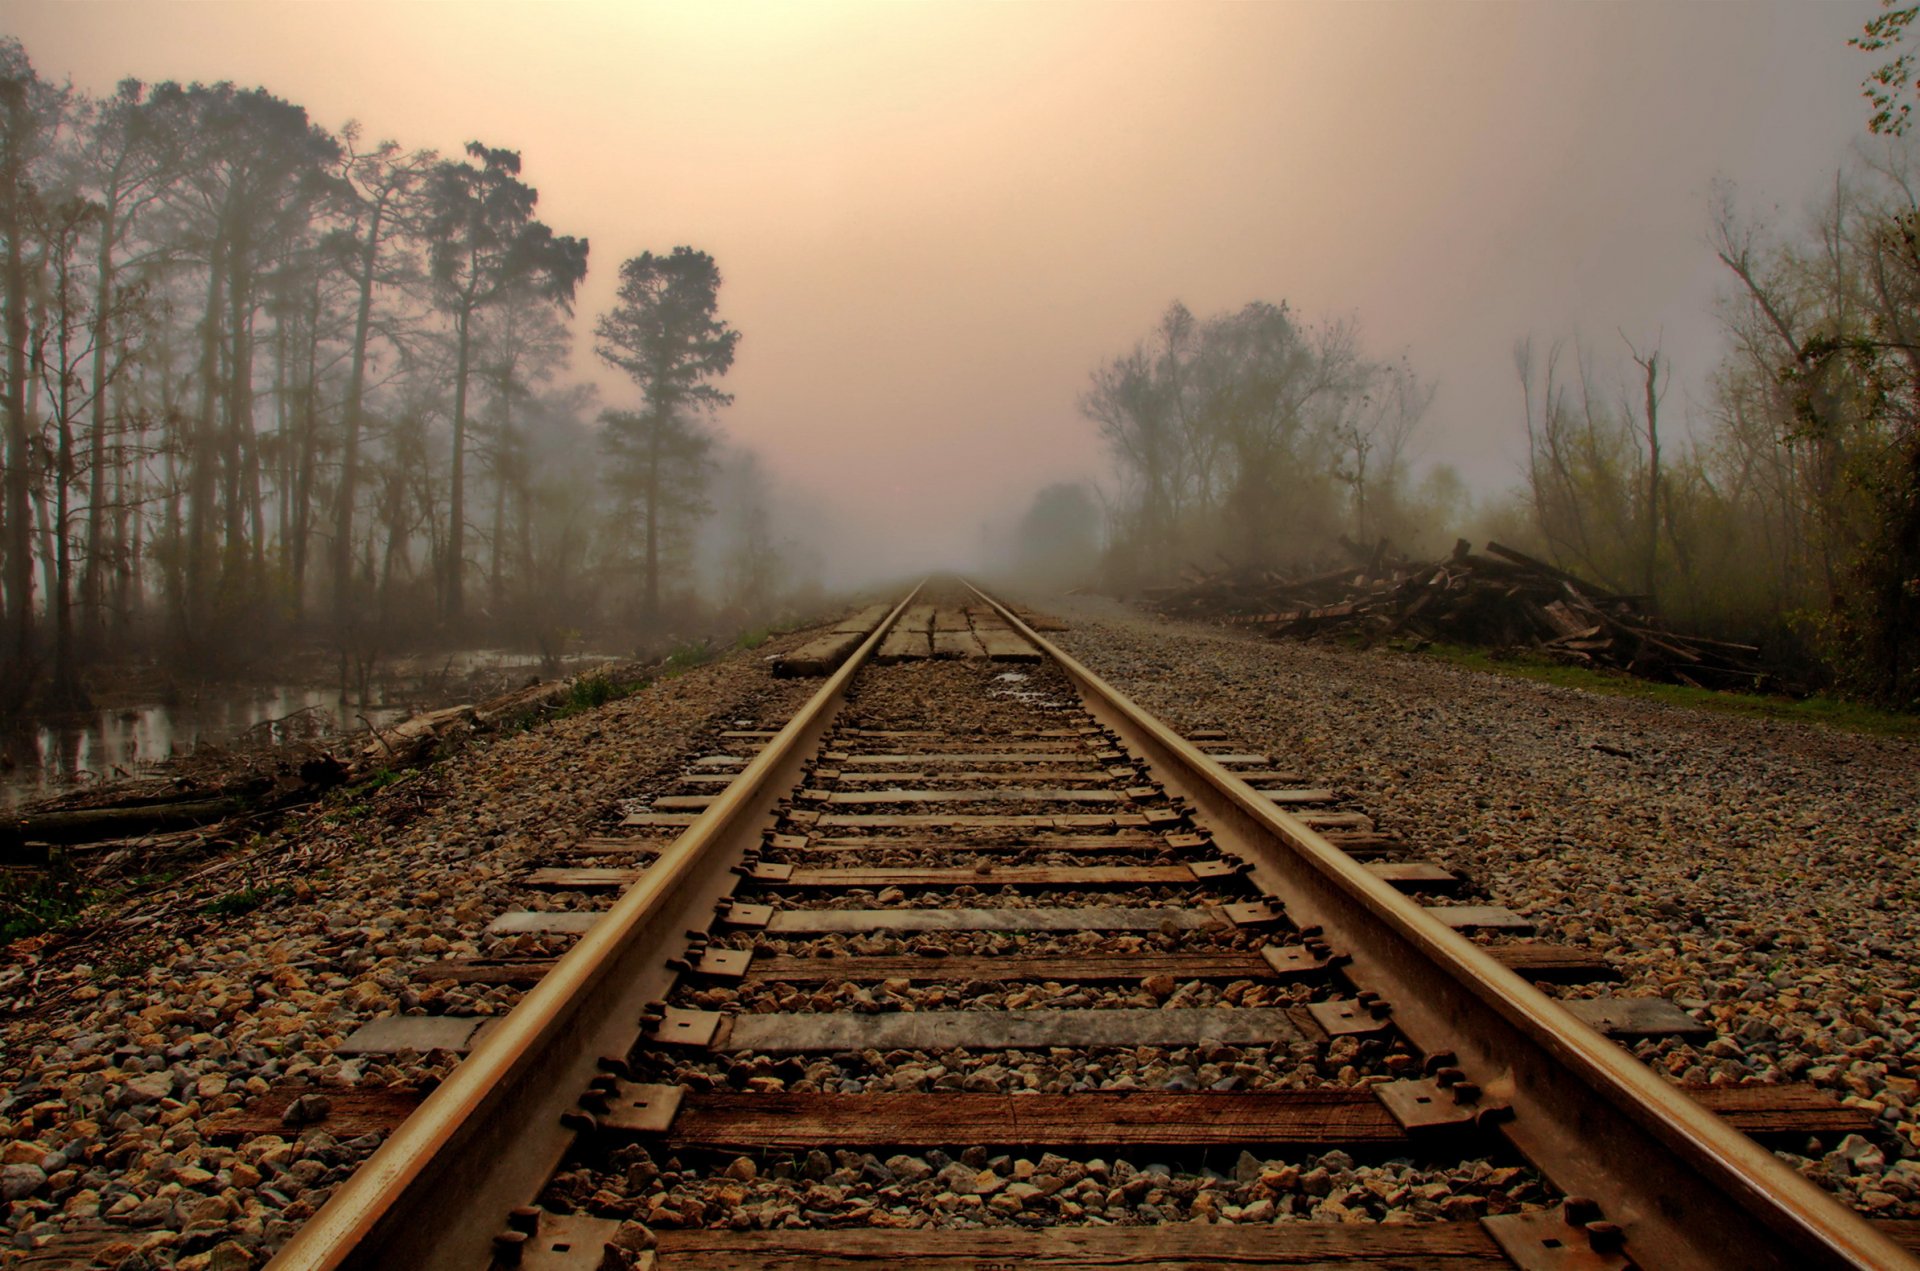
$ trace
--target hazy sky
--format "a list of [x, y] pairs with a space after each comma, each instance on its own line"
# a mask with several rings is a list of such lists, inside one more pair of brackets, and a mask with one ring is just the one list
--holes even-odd
[[1520, 411], [1510, 352], [1517, 335], [1582, 333], [1606, 355], [1661, 334], [1680, 372], [1671, 407], [1699, 387], [1718, 353], [1710, 306], [1720, 283], [1705, 237], [1710, 183], [1731, 179], [1755, 206], [1806, 207], [1865, 128], [1858, 83], [1872, 62], [1845, 42], [1877, 8], [1869, 2], [1810, 4], [646, 4], [210, 4], [0, 3], [0, 29], [22, 37], [40, 70], [99, 93], [123, 76], [255, 83], [306, 107], [317, 122], [454, 153], [470, 138], [520, 150], [549, 224], [592, 241], [577, 367], [624, 400], [587, 351], [590, 318], [610, 304], [618, 260], [686, 242], [714, 253], [723, 271], [722, 312], [744, 333], [723, 428], [763, 454], [784, 481], [833, 501], [833, 536], [891, 568], [965, 559], [985, 522], [1050, 480], [1100, 474], [1105, 462], [1074, 401], [1096, 361], [1126, 349], [1176, 296], [1200, 313], [1283, 299], [1307, 316], [1357, 316], [1373, 350], [1400, 352], [1440, 385], [1424, 454], [1492, 487], [1515, 475]]

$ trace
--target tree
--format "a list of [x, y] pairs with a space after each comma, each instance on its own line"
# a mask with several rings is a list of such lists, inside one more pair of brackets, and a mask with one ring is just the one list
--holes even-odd
[[334, 231], [327, 244], [357, 291], [347, 394], [343, 409], [340, 476], [336, 487], [330, 569], [335, 624], [344, 628], [350, 617], [355, 508], [359, 487], [360, 453], [376, 285], [401, 279], [410, 273], [406, 259], [395, 260], [389, 244], [419, 230], [414, 196], [438, 159], [432, 151], [403, 152], [395, 141], [383, 141], [366, 152], [359, 149], [359, 128], [352, 122], [342, 129], [343, 153], [339, 175], [346, 207], [345, 224]]
[[596, 322], [596, 353], [610, 365], [629, 374], [642, 394], [641, 412], [608, 412], [608, 445], [623, 466], [612, 480], [642, 504], [644, 545], [642, 618], [650, 632], [659, 626], [662, 514], [683, 503], [682, 493], [661, 485], [668, 472], [700, 471], [710, 444], [682, 412], [715, 410], [733, 399], [712, 383], [730, 370], [740, 336], [716, 315], [721, 276], [711, 255], [682, 245], [663, 257], [647, 252], [622, 263], [616, 306]]
[[430, 271], [436, 302], [452, 321], [455, 350], [453, 437], [442, 614], [453, 621], [463, 614], [467, 402], [475, 314], [502, 301], [515, 287], [529, 287], [570, 312], [574, 292], [587, 271], [588, 241], [557, 234], [533, 217], [538, 191], [518, 179], [521, 163], [519, 152], [468, 143], [469, 162], [444, 161], [434, 169], [427, 189]]
[[18, 39], [0, 38], [0, 238], [4, 238], [4, 257], [0, 264], [0, 323], [6, 344], [4, 389], [0, 391], [0, 413], [4, 418], [6, 467], [0, 548], [5, 557], [0, 579], [8, 620], [4, 647], [6, 672], [0, 672], [0, 712], [20, 707], [30, 689], [37, 654], [33, 607], [32, 485], [33, 455], [28, 404], [30, 316], [32, 277], [26, 253], [42, 204], [38, 169], [53, 145], [71, 94], [40, 79]]

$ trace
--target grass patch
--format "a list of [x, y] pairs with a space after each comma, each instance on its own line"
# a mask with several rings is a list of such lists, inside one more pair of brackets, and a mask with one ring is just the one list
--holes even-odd
[[200, 912], [207, 915], [231, 917], [245, 914], [258, 908], [269, 900], [290, 893], [291, 888], [283, 883], [259, 888], [250, 887], [212, 899], [200, 906]]
[[1621, 673], [1568, 665], [1528, 652], [1497, 654], [1486, 649], [1437, 643], [1420, 650], [1423, 654], [1465, 668], [1610, 695], [1747, 717], [1817, 724], [1846, 731], [1885, 736], [1920, 736], [1920, 716], [1891, 712], [1860, 703], [1821, 695], [1800, 699], [1756, 693], [1703, 689], [1646, 680]]
[[47, 870], [0, 875], [0, 944], [46, 932], [65, 930], [75, 925], [81, 913], [102, 896], [100, 890], [88, 884], [71, 866], [58, 860]]
[[[647, 680], [623, 683], [600, 673], [577, 678], [569, 684], [566, 693], [551, 710], [551, 718], [565, 718], [596, 709], [611, 702], [623, 699], [647, 686]], [[529, 723], [538, 722], [543, 716], [537, 711], [530, 714]]]
[[671, 677], [712, 661], [716, 655], [716, 650], [704, 643], [686, 643], [678, 646], [671, 651], [662, 666], [663, 677]]

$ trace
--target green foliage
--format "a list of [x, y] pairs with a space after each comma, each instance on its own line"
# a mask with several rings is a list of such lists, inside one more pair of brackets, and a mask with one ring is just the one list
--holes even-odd
[[1846, 731], [1888, 736], [1920, 736], [1920, 714], [1883, 710], [1857, 701], [1822, 695], [1800, 698], [1710, 690], [1650, 681], [1620, 673], [1573, 666], [1531, 653], [1496, 654], [1483, 649], [1433, 643], [1422, 648], [1421, 653], [1469, 669], [1604, 694], [1726, 714], [1822, 725]]
[[[1875, 109], [1869, 123], [1871, 132], [1898, 137], [1906, 131], [1912, 104], [1898, 99], [1907, 94], [1912, 82], [1913, 51], [1903, 51], [1875, 69], [1863, 84], [1863, 92]], [[1866, 22], [1863, 33], [1848, 42], [1854, 47], [1869, 52], [1877, 52], [1899, 44], [1920, 12], [1920, 5], [1896, 5], [1895, 0], [1882, 0], [1883, 13]]]
[[200, 906], [200, 912], [212, 916], [232, 917], [246, 914], [258, 908], [269, 900], [290, 893], [292, 888], [285, 884], [273, 884], [263, 887], [249, 887], [213, 899]]
[[714, 659], [717, 651], [711, 646], [703, 642], [691, 642], [677, 645], [663, 662], [663, 677], [670, 678], [693, 668], [706, 664]]
[[45, 932], [65, 930], [74, 926], [83, 911], [104, 894], [63, 860], [58, 859], [44, 871], [0, 874], [0, 944]]

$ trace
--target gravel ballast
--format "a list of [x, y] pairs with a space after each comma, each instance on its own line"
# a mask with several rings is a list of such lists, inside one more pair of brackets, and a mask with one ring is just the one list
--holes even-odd
[[[100, 915], [111, 933], [41, 966], [0, 966], [0, 1123], [6, 1208], [0, 1267], [46, 1241], [101, 1231], [79, 1264], [223, 1271], [258, 1266], [379, 1143], [376, 1135], [340, 1142], [317, 1130], [232, 1144], [207, 1142], [201, 1123], [284, 1080], [305, 1080], [325, 1087], [429, 1083], [450, 1068], [452, 1056], [346, 1058], [332, 1052], [355, 1027], [383, 1013], [493, 1015], [509, 1011], [522, 990], [500, 985], [438, 986], [413, 979], [413, 969], [436, 959], [562, 951], [571, 941], [500, 941], [481, 934], [495, 914], [541, 900], [555, 908], [578, 900], [527, 891], [521, 881], [530, 867], [571, 862], [561, 849], [587, 834], [610, 832], [622, 800], [673, 789], [687, 760], [725, 746], [717, 734], [732, 727], [780, 727], [819, 685], [770, 678], [764, 658], [806, 638], [803, 632], [653, 684], [620, 701], [519, 732], [481, 738], [454, 756], [372, 792], [336, 795], [293, 818], [266, 841]], [[255, 906], [242, 914], [227, 900], [240, 892]]]
[[1711, 1043], [1645, 1043], [1635, 1052], [1676, 1081], [1807, 1081], [1875, 1114], [1876, 1135], [1809, 1143], [1785, 1158], [1859, 1210], [1877, 1217], [1920, 1217], [1920, 951], [1913, 920], [1920, 889], [1920, 744], [1809, 725], [1742, 718], [1470, 671], [1414, 654], [1300, 644], [1148, 617], [1105, 600], [1049, 597], [1043, 607], [1070, 619], [1073, 630], [1049, 638], [1180, 731], [1214, 728], [1327, 786], [1427, 857], [1467, 875], [1496, 901], [1530, 916], [1542, 939], [1600, 950], [1626, 974], [1619, 993], [1664, 995], [1717, 1029]]

